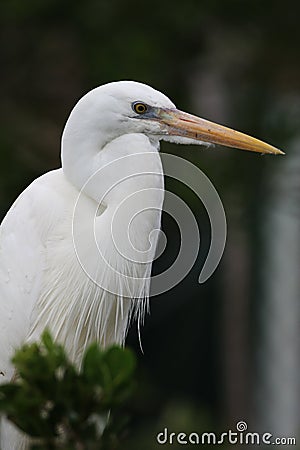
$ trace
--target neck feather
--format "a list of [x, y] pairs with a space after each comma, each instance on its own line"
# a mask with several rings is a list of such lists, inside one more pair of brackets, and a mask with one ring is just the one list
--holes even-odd
[[[56, 233], [60, 242], [52, 241], [49, 247], [49, 261], [56, 261], [56, 267], [50, 267], [46, 275], [52, 279], [45, 279], [46, 286], [53, 286], [52, 291], [45, 290], [38, 303], [31, 337], [33, 338], [47, 326], [57, 332], [56, 338], [66, 346], [72, 359], [80, 364], [82, 354], [87, 344], [94, 340], [105, 346], [115, 343], [123, 344], [125, 339], [131, 317], [135, 317], [141, 323], [148, 308], [151, 269], [156, 247], [158, 234], [152, 232], [159, 229], [163, 199], [163, 170], [157, 149], [144, 134], [130, 134], [114, 139], [105, 145], [95, 136], [90, 136], [87, 143], [80, 132], [75, 133], [67, 125], [63, 138], [62, 160], [64, 173], [67, 181], [75, 187], [74, 202], [69, 212], [66, 237], [62, 244], [61, 233]], [[55, 257], [51, 258], [51, 251]]]

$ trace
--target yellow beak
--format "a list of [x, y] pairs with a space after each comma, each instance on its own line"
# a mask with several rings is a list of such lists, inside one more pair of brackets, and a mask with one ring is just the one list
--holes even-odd
[[206, 120], [198, 117], [181, 111], [176, 109], [165, 109], [161, 108], [158, 112], [158, 117], [160, 122], [168, 126], [168, 135], [181, 136], [205, 142], [217, 144], [260, 153], [279, 154], [285, 154], [282, 151], [264, 142], [235, 130], [226, 127]]

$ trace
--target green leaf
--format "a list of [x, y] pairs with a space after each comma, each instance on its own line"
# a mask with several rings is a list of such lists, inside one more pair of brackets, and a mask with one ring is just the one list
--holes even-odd
[[116, 346], [103, 350], [96, 344], [90, 345], [84, 355], [81, 372], [69, 361], [62, 346], [54, 342], [49, 332], [45, 331], [42, 336], [41, 343], [27, 344], [17, 351], [13, 359], [18, 376], [14, 382], [0, 386], [0, 412], [5, 413], [12, 422], [23, 431], [32, 437], [38, 438], [39, 442], [34, 444], [34, 448], [53, 449], [72, 449], [77, 448], [78, 443], [86, 449], [114, 449], [118, 440], [117, 436], [126, 421], [122, 419], [122, 414], [118, 415], [118, 411], [132, 391], [135, 360], [133, 352]]

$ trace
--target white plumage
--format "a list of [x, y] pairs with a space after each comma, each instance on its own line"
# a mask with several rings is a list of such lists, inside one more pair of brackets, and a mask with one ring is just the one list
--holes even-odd
[[[5, 217], [1, 226], [0, 247], [0, 382], [8, 382], [13, 377], [14, 370], [10, 361], [15, 349], [27, 341], [38, 340], [45, 327], [49, 328], [54, 337], [63, 344], [73, 361], [80, 365], [82, 353], [87, 344], [94, 340], [105, 346], [114, 343], [123, 344], [132, 314], [142, 321], [149, 297], [151, 266], [155, 251], [157, 236], [151, 232], [160, 228], [160, 218], [163, 200], [163, 172], [158, 152], [160, 139], [186, 143], [215, 142], [261, 152], [278, 153], [274, 148], [254, 139], [179, 111], [166, 96], [144, 84], [123, 81], [104, 85], [89, 92], [77, 103], [68, 120], [62, 138], [62, 168], [48, 173], [37, 179], [21, 194]], [[26, 441], [4, 421], [1, 432], [1, 450], [19, 450], [26, 447]]]

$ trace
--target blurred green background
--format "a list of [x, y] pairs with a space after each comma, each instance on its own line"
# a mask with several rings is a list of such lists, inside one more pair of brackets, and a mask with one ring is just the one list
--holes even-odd
[[[2, 0], [0, 5], [1, 65], [0, 202], [1, 218], [18, 194], [37, 176], [60, 165], [60, 136], [69, 113], [76, 101], [90, 89], [112, 80], [131, 79], [147, 83], [169, 96], [179, 108], [254, 135], [284, 150], [286, 157], [263, 156], [225, 148], [183, 147], [163, 143], [163, 151], [180, 155], [198, 165], [210, 178], [223, 201], [228, 223], [228, 239], [223, 258], [215, 274], [203, 285], [198, 285], [197, 278], [208, 250], [210, 235], [209, 222], [203, 207], [190, 192], [166, 179], [167, 188], [180, 194], [195, 212], [201, 231], [202, 247], [196, 266], [182, 283], [168, 293], [152, 299], [151, 312], [142, 331], [143, 353], [139, 347], [136, 325], [129, 332], [128, 343], [138, 354], [140, 383], [136, 397], [130, 408], [132, 418], [124, 449], [150, 449], [160, 448], [155, 435], [165, 427], [174, 432], [235, 430], [237, 421], [245, 420], [250, 431], [268, 431], [277, 436], [296, 436], [300, 423], [300, 350], [299, 335], [300, 313], [299, 300], [300, 226], [300, 100], [299, 3], [295, 1], [255, 0], [183, 0], [142, 2], [135, 0], [43, 0]], [[173, 258], [180, 240], [173, 221], [164, 215], [163, 226], [169, 242], [169, 251], [155, 263], [153, 271], [158, 272]]]

